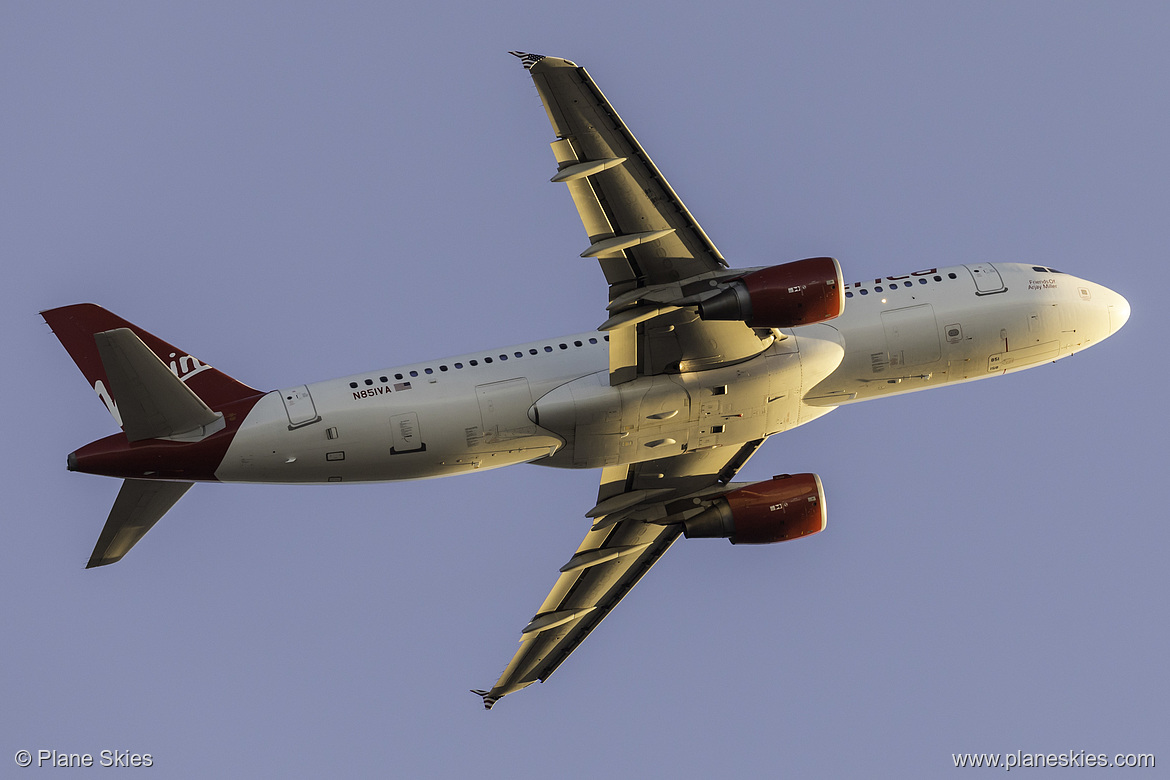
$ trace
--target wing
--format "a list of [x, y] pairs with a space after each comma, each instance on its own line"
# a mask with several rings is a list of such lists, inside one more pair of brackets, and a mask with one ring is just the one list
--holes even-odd
[[583, 67], [563, 59], [512, 51], [529, 70], [558, 140], [551, 144], [559, 167], [552, 181], [566, 183], [591, 243], [580, 256], [597, 258], [610, 286], [609, 309], [613, 316], [600, 328], [610, 331], [611, 385], [646, 375], [708, 368], [754, 356], [770, 345], [775, 337], [771, 331], [755, 331], [740, 322], [703, 322], [692, 308], [699, 298], [714, 291], [713, 282], [743, 273], [728, 269], [725, 260]]
[[683, 518], [700, 510], [692, 499], [700, 496], [707, 498], [726, 492], [726, 484], [761, 444], [762, 438], [737, 449], [719, 448], [626, 466], [604, 468], [597, 504], [587, 515], [596, 519], [580, 546], [564, 566], [552, 590], [528, 625], [522, 630], [519, 649], [491, 690], [474, 690], [489, 710], [499, 698], [549, 677], [671, 546], [681, 532]]
[[672, 282], [727, 267], [726, 262], [585, 70], [564, 59], [514, 52], [521, 57], [536, 86], [558, 140], [551, 145], [558, 161], [558, 171], [551, 181], [567, 183], [591, 242], [581, 257], [597, 257], [616, 295], [640, 286]]
[[[599, 329], [610, 331], [610, 382], [615, 385], [641, 376], [697, 370], [751, 358], [770, 346], [777, 336], [772, 330], [753, 330], [741, 322], [702, 321], [695, 304], [716, 291], [716, 284], [744, 273], [727, 269], [727, 263], [584, 69], [564, 59], [514, 52], [531, 74], [558, 140], [551, 144], [559, 166], [551, 181], [566, 183], [591, 243], [580, 256], [597, 258], [610, 287], [609, 318]], [[561, 572], [546, 600], [521, 633], [520, 648], [491, 690], [477, 691], [489, 710], [500, 697], [549, 677], [670, 547], [682, 531], [682, 521], [703, 510], [703, 501], [732, 489], [726, 485], [762, 442], [762, 438], [737, 448], [717, 448], [603, 470], [597, 505], [586, 514], [596, 521]]]

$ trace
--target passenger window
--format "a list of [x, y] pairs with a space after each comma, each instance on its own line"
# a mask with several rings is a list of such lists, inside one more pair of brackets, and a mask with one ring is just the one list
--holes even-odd
[[411, 377], [418, 377], [419, 374], [418, 374], [417, 370], [411, 370], [409, 373]]
[[530, 355], [534, 355], [534, 356], [538, 354], [538, 350], [534, 348], [530, 348], [529, 351]]
[[862, 288], [859, 292], [860, 292], [860, 294], [864, 296], [868, 294], [868, 290], [864, 288]]

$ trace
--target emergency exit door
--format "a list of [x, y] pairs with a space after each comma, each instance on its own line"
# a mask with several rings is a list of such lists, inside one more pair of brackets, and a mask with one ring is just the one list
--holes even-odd
[[304, 426], [321, 420], [316, 411], [314, 402], [307, 387], [303, 385], [297, 387], [280, 391], [281, 397], [284, 404], [289, 421], [289, 430]]
[[976, 286], [976, 295], [987, 295], [1006, 291], [1006, 288], [997, 269], [989, 263], [965, 265], [973, 278]]

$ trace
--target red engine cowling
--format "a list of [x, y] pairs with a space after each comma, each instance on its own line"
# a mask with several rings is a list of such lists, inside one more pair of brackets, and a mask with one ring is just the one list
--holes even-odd
[[780, 475], [769, 481], [757, 483], [732, 491], [714, 501], [713, 505], [684, 523], [684, 533], [687, 538], [727, 538], [734, 544], [766, 544], [789, 540], [816, 533], [824, 529], [826, 522], [824, 491], [819, 477], [814, 474]]
[[751, 327], [781, 328], [812, 324], [835, 318], [842, 313], [844, 305], [844, 283], [839, 263], [832, 257], [804, 259], [755, 271], [733, 282], [718, 294], [700, 303], [698, 307], [701, 319], [745, 321]]

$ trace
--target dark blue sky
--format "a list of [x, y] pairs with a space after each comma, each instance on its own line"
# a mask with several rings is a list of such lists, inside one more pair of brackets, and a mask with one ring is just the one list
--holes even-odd
[[[957, 752], [1151, 752], [1169, 762], [1167, 647], [1165, 321], [1170, 192], [1168, 12], [1162, 3], [852, 4], [593, 3], [575, 7], [505, 3], [171, 4], [6, 2], [0, 10], [0, 310], [8, 436], [3, 447], [6, 542], [0, 572], [0, 763], [22, 750], [151, 752], [154, 777], [242, 776], [741, 776], [784, 770], [806, 777], [943, 775]], [[1129, 325], [1109, 342], [1065, 361], [1010, 377], [849, 407], [766, 443], [742, 477], [815, 470], [828, 491], [829, 528], [811, 539], [754, 549], [701, 540], [680, 542], [558, 673], [485, 712], [468, 688], [491, 686], [585, 528], [598, 476], [526, 466], [440, 481], [343, 487], [196, 486], [121, 564], [84, 571], [118, 483], [65, 472], [65, 454], [114, 430], [108, 415], [35, 312], [75, 302], [96, 301], [245, 382], [264, 389], [591, 328], [604, 320], [605, 287], [567, 192], [553, 184], [552, 134], [530, 78], [506, 51], [517, 48], [566, 57], [586, 66], [723, 254], [744, 267], [833, 254], [850, 281], [946, 264], [1003, 260], [1051, 265], [1119, 290], [1134, 307]]]

